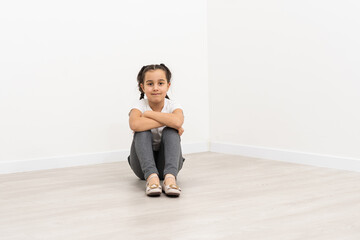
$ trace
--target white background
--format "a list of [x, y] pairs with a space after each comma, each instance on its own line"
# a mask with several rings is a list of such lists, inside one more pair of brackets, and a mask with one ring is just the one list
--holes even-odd
[[209, 142], [209, 117], [207, 63], [206, 1], [183, 1], [179, 2], [162, 0], [150, 1], [87, 1], [83, 0], [47, 1], [21, 1], [2, 1], [0, 5], [0, 64], [1, 68], [0, 75], [1, 82], [0, 89], [0, 131], [1, 161], [22, 160], [113, 151], [129, 149], [132, 139], [132, 133], [128, 124], [128, 113], [133, 102], [139, 99], [136, 76], [143, 65], [165, 63], [173, 73], [173, 84], [168, 94], [170, 98], [177, 100], [183, 107], [185, 115], [184, 133], [181, 143]]
[[295, 151], [360, 159], [360, 2], [347, 0], [343, 1], [281, 1], [277, 0], [269, 1], [262, 0], [248, 1], [210, 1], [208, 7], [209, 78], [210, 85], [211, 141]]
[[135, 76], [143, 65], [155, 63], [166, 63], [173, 72], [173, 84], [168, 95], [183, 105], [185, 114], [185, 132], [182, 138], [182, 145], [215, 142], [263, 148], [270, 148], [360, 160], [360, 75], [359, 71], [360, 61], [360, 2], [347, 0], [341, 1], [285, 1], [275, 0], [235, 1], [231, 0], [219, 1], [144, 1], [29, 1], [20, 0], [0, 3], [0, 133], [0, 161], [11, 161], [54, 157], [128, 150], [132, 139], [132, 134], [128, 125], [128, 110], [139, 95]]

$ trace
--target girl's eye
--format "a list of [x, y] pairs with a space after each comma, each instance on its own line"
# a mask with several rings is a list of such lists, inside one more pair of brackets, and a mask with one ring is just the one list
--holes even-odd
[[158, 83], [161, 85], [165, 84], [161, 82], [162, 83]]
[[147, 85], [152, 85], [152, 83], [148, 83]]

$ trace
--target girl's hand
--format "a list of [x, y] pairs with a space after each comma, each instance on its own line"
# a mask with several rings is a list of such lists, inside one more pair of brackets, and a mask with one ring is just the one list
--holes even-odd
[[180, 136], [183, 134], [184, 130], [182, 127], [178, 129], [178, 132]]

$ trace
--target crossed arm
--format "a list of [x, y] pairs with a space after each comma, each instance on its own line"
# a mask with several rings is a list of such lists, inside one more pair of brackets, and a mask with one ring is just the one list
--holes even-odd
[[164, 126], [167, 126], [178, 130], [180, 136], [184, 130], [183, 130], [182, 126], [184, 121], [183, 112], [181, 109], [176, 109], [171, 113], [166, 113], [151, 111], [146, 111], [143, 113], [137, 109], [132, 109], [129, 120], [129, 124], [131, 129], [136, 132], [144, 131]]

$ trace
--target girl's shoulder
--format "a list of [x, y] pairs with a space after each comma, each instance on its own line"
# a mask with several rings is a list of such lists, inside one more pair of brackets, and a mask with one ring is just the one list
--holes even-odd
[[132, 109], [137, 109], [141, 111], [142, 112], [143, 112], [149, 109], [148, 101], [147, 99], [143, 99], [139, 100], [135, 100], [132, 104], [129, 114], [129, 116]]
[[182, 109], [182, 105], [177, 101], [172, 99], [168, 99], [166, 98], [165, 100], [167, 104], [165, 105], [167, 105], [170, 112], [171, 112], [178, 108]]
[[137, 101], [138, 104], [147, 105], [148, 104], [148, 100], [144, 98]]
[[140, 106], [144, 107], [148, 105], [148, 100], [144, 98], [143, 99], [137, 100], [133, 102], [133, 106]]

